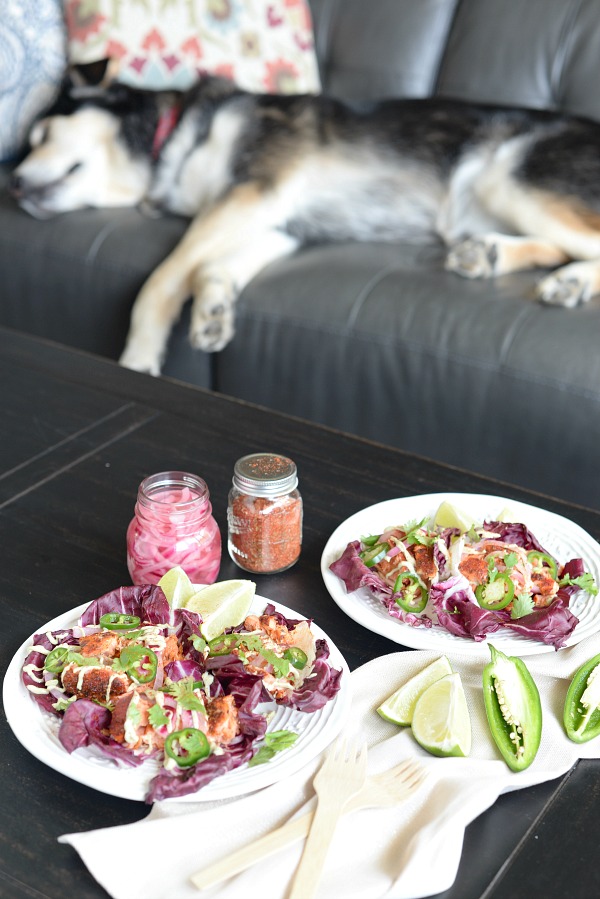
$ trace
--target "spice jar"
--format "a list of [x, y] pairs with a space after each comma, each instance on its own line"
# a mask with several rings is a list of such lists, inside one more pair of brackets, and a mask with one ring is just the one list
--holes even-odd
[[208, 487], [203, 479], [193, 474], [175, 471], [158, 473], [144, 479], [139, 486], [134, 516], [127, 530], [127, 563], [133, 584], [156, 584], [169, 569], [177, 566], [182, 567], [193, 583], [211, 584], [217, 579], [221, 560], [221, 538], [218, 526], [213, 516]]
[[297, 487], [298, 482], [296, 464], [291, 460], [283, 456], [267, 453], [255, 453], [241, 458], [235, 464], [228, 504], [228, 548], [230, 556], [238, 566], [249, 572], [258, 573], [273, 573], [285, 570], [296, 562], [300, 554], [302, 538], [302, 500]]

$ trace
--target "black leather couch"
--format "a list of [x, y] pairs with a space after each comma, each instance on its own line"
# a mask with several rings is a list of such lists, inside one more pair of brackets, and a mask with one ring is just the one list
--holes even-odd
[[[240, 300], [235, 341], [213, 358], [188, 347], [185, 314], [171, 341], [165, 374], [502, 479], [590, 506], [600, 507], [600, 481], [596, 462], [600, 436], [600, 304], [597, 300], [572, 311], [541, 306], [531, 299], [538, 273], [515, 274], [492, 281], [467, 281], [443, 270], [443, 247], [372, 244], [311, 247], [267, 269], [248, 286]], [[312, 0], [324, 91], [358, 104], [377, 97], [438, 95], [471, 101], [562, 110], [600, 120], [600, 0]], [[132, 302], [147, 275], [178, 241], [187, 223], [176, 218], [149, 220], [134, 210], [79, 212], [46, 223], [31, 220], [2, 190], [0, 200], [0, 323], [117, 359], [123, 347]]]

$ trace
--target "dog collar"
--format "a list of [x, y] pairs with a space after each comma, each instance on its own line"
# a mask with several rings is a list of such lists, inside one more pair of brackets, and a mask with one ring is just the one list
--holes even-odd
[[152, 145], [152, 155], [153, 159], [157, 159], [164, 144], [178, 122], [180, 111], [177, 105], [173, 105], [160, 113]]

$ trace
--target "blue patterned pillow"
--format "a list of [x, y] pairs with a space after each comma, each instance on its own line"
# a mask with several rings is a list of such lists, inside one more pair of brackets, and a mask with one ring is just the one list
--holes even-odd
[[61, 0], [0, 0], [0, 161], [8, 161], [18, 156], [24, 144], [29, 127], [34, 119], [55, 98], [66, 64], [66, 32]]

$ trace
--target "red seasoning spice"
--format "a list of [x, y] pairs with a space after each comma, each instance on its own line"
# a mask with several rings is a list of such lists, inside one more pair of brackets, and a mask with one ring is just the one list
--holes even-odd
[[247, 571], [255, 573], [272, 573], [282, 571], [292, 566], [298, 559], [301, 551], [303, 510], [301, 497], [297, 487], [298, 482], [296, 464], [287, 457], [269, 453], [257, 453], [242, 457], [236, 462], [228, 504], [228, 547], [230, 556], [237, 565]]

